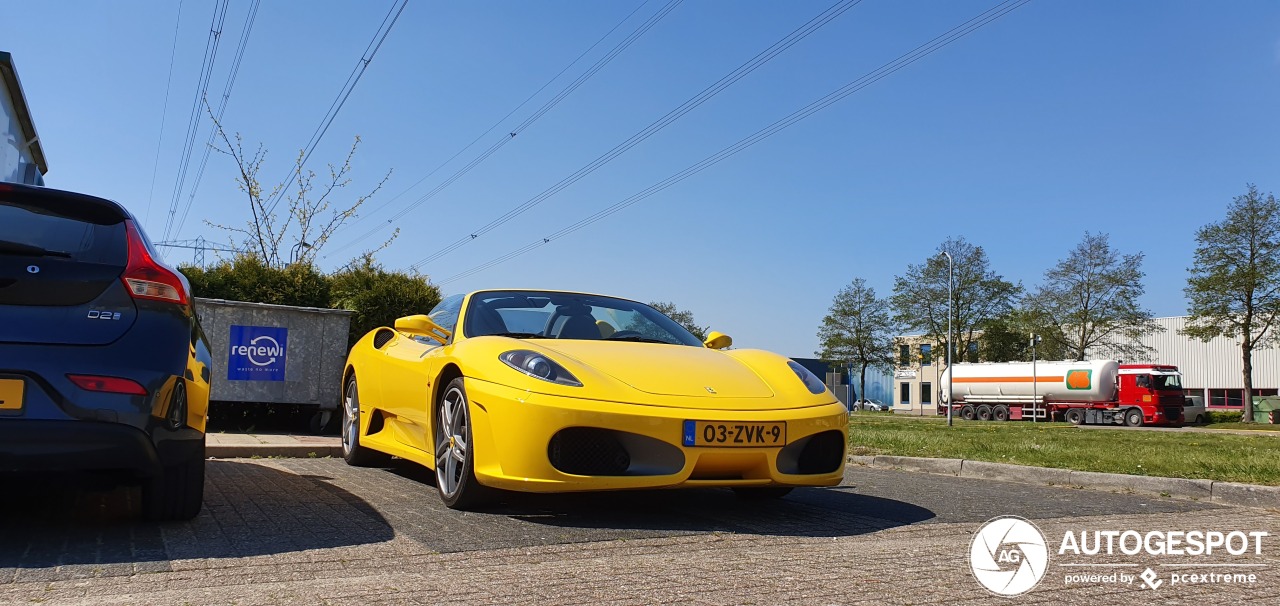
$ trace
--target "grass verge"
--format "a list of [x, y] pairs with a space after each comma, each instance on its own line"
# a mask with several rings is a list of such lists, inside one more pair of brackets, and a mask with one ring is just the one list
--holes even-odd
[[857, 412], [850, 417], [851, 455], [889, 455], [963, 459], [1089, 471], [1238, 482], [1280, 486], [1280, 438], [1267, 435], [1258, 436], [1203, 432], [1166, 432], [1123, 429], [1080, 429], [1064, 423], [1032, 423], [1027, 421], [991, 422], [954, 420], [954, 427], [947, 427], [945, 419], [895, 416], [887, 413]]
[[1212, 423], [1200, 426], [1209, 429], [1223, 429], [1240, 430], [1272, 432], [1280, 436], [1280, 425], [1256, 423], [1226, 422]]

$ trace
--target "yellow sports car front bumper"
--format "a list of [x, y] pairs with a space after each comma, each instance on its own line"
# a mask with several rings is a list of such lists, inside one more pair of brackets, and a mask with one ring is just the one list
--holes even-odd
[[[724, 487], [833, 486], [842, 480], [848, 439], [848, 414], [839, 402], [795, 409], [756, 411], [724, 410], [726, 402], [718, 401], [719, 409], [696, 408], [697, 398], [688, 398], [689, 407], [655, 406], [545, 395], [468, 377], [465, 384], [472, 408], [472, 446], [475, 476], [481, 484], [502, 489], [529, 492], [551, 492], [706, 486]], [[708, 422], [753, 428], [779, 426], [785, 429], [785, 443], [772, 446], [686, 446], [689, 422]]]

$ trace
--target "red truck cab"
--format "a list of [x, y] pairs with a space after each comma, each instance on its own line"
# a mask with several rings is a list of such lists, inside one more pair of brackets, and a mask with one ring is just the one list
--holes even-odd
[[1181, 383], [1181, 376], [1176, 366], [1166, 365], [1134, 364], [1121, 364], [1117, 377], [1117, 400], [1121, 407], [1135, 407], [1140, 408], [1144, 417], [1143, 422], [1150, 424], [1179, 424], [1183, 421], [1182, 415], [1185, 399]]

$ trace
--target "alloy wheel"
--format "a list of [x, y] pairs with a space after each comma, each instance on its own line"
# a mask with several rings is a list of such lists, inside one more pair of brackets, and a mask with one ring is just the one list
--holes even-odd
[[355, 380], [348, 382], [348, 387], [343, 402], [343, 418], [341, 440], [343, 451], [347, 454], [351, 453], [359, 427], [359, 407]]
[[467, 471], [468, 443], [468, 414], [466, 397], [459, 388], [451, 388], [445, 395], [440, 407], [440, 416], [437, 433], [436, 468], [438, 487], [445, 496], [452, 497], [459, 491]]

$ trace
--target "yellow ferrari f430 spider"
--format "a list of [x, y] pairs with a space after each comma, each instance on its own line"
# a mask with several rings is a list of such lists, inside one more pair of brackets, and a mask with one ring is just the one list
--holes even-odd
[[816, 376], [789, 358], [761, 350], [729, 349], [730, 337], [713, 332], [704, 343], [674, 321], [641, 302], [569, 291], [477, 291], [447, 298], [427, 315], [409, 316], [366, 334], [351, 350], [344, 369], [343, 456], [351, 465], [380, 466], [396, 455], [434, 470], [439, 494], [448, 507], [467, 508], [483, 503], [494, 491], [557, 492], [677, 487], [728, 487], [747, 497], [778, 497], [798, 486], [830, 486], [842, 481], [849, 423], [846, 410]]

